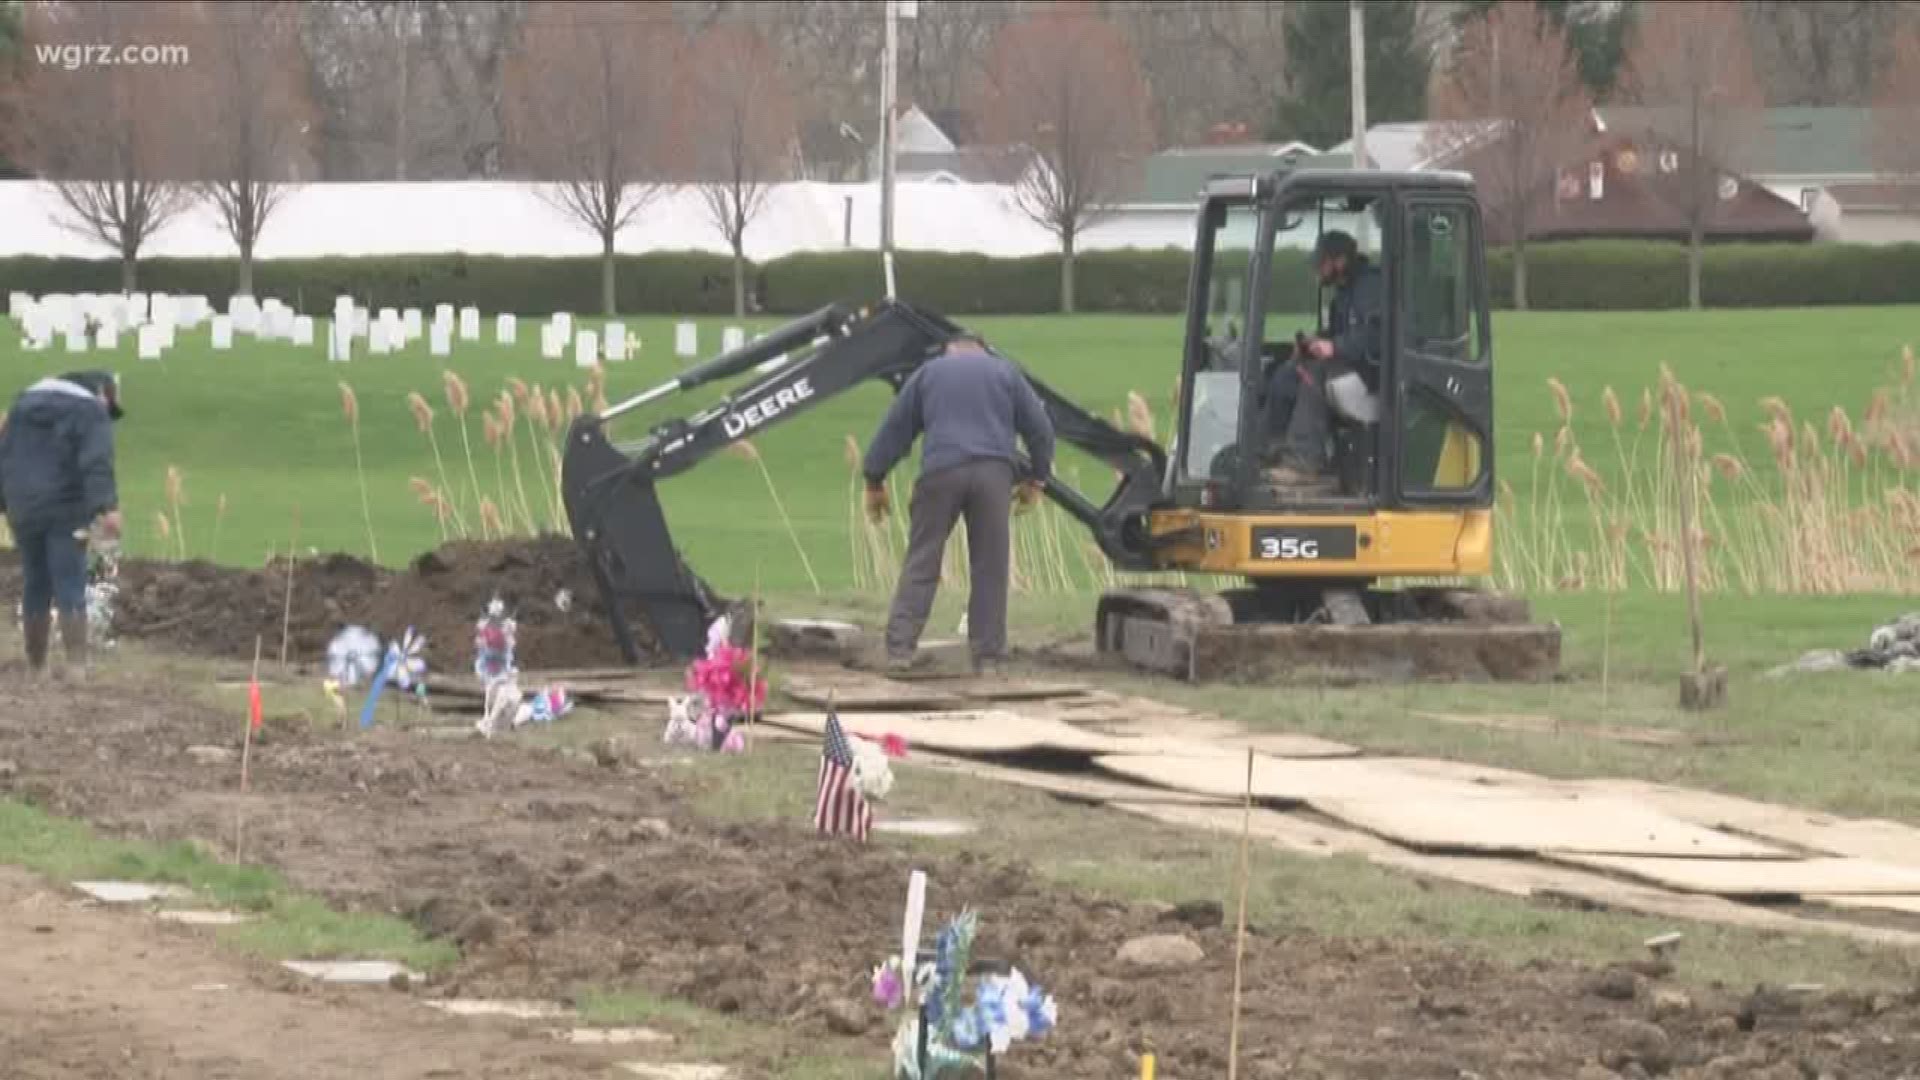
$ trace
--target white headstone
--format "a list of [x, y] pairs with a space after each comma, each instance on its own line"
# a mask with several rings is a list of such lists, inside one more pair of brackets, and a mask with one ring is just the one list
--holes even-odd
[[459, 316], [459, 335], [462, 340], [469, 341], [479, 341], [481, 337], [481, 313], [477, 307], [466, 307], [461, 310]]
[[690, 322], [681, 322], [676, 325], [675, 346], [676, 356], [683, 358], [691, 358], [696, 356], [698, 351], [698, 329], [697, 324]]
[[542, 355], [545, 360], [560, 360], [563, 356], [567, 341], [557, 324], [550, 322], [542, 325]]
[[163, 333], [158, 326], [149, 323], [138, 327], [138, 358], [143, 361], [157, 360], [161, 358]]
[[24, 319], [27, 308], [33, 303], [32, 295], [16, 290], [9, 293], [8, 310], [9, 317], [15, 319]]
[[353, 311], [353, 324], [350, 332], [351, 336], [364, 337], [369, 333], [371, 319], [371, 310], [360, 306]]
[[627, 341], [624, 325], [616, 322], [608, 324], [605, 329], [605, 357], [610, 362], [619, 362], [627, 359]]
[[261, 310], [251, 297], [237, 296], [229, 299], [228, 314], [234, 330], [239, 333], [258, 334], [261, 326]]
[[558, 312], [553, 314], [551, 318], [563, 341], [573, 341], [573, 319], [570, 313], [564, 312]]
[[117, 348], [118, 336], [118, 330], [113, 321], [107, 321], [100, 326], [96, 332], [95, 339], [95, 347], [104, 350], [112, 350]]
[[576, 365], [585, 369], [599, 365], [598, 338], [596, 332], [589, 330], [579, 330], [575, 339], [576, 351]]
[[294, 318], [291, 337], [294, 345], [301, 346], [311, 346], [314, 341], [314, 324], [311, 316], [301, 315]]
[[421, 310], [417, 308], [409, 308], [404, 310], [402, 318], [405, 337], [408, 342], [415, 340], [423, 335], [423, 318]]
[[231, 348], [234, 329], [233, 320], [229, 315], [215, 315], [211, 322], [211, 347], [217, 351], [225, 351]]
[[369, 326], [368, 343], [368, 350], [370, 355], [386, 355], [393, 347], [390, 324], [384, 321], [375, 321]]
[[149, 312], [149, 298], [147, 294], [141, 293], [130, 294], [126, 299], [126, 313], [130, 324], [137, 324], [144, 323], [148, 320]]
[[350, 321], [333, 320], [329, 324], [329, 359], [334, 362], [348, 362], [351, 357], [352, 337]]
[[391, 326], [397, 323], [400, 317], [398, 309], [390, 307], [380, 308], [376, 321], [387, 323]]
[[740, 327], [729, 326], [724, 329], [722, 341], [722, 352], [731, 352], [744, 346], [746, 339], [744, 331]]
[[149, 308], [149, 320], [151, 324], [171, 327], [176, 322], [176, 306], [172, 299], [162, 294], [157, 293], [152, 295]]
[[517, 319], [513, 314], [503, 313], [496, 317], [496, 342], [502, 344], [514, 344], [517, 337]]
[[436, 304], [434, 311], [434, 322], [439, 323], [446, 323], [451, 325], [454, 321], [455, 315], [455, 310], [453, 305], [449, 303]]
[[436, 357], [445, 357], [450, 354], [451, 334], [449, 325], [445, 323], [436, 321], [431, 330], [430, 347], [432, 355]]
[[74, 333], [70, 327], [65, 337], [68, 353], [81, 353], [86, 351], [88, 347], [87, 335], [83, 332]]

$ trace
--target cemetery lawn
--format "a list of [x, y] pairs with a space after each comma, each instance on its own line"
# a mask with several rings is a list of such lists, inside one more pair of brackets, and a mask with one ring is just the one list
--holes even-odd
[[[516, 419], [521, 476], [486, 444], [481, 416], [516, 378], [560, 394], [587, 385], [587, 371], [539, 356], [539, 322], [522, 320], [517, 346], [496, 346], [489, 316], [480, 343], [454, 341], [451, 359], [433, 359], [422, 340], [400, 354], [327, 364], [322, 348], [239, 339], [231, 352], [212, 352], [205, 327], [183, 333], [162, 361], [139, 363], [131, 334], [110, 354], [23, 351], [17, 325], [0, 324], [0, 384], [10, 395], [39, 377], [85, 365], [122, 371], [129, 415], [117, 432], [128, 554], [256, 565], [293, 539], [295, 507], [302, 552], [345, 552], [395, 567], [442, 542], [441, 525], [409, 484], [414, 477], [449, 488], [475, 538], [481, 527], [474, 494], [517, 505], [520, 489], [544, 527], [552, 494], [538, 473], [524, 406]], [[1632, 418], [1642, 389], [1656, 385], [1661, 364], [1726, 404], [1731, 431], [1751, 458], [1767, 459], [1758, 400], [1776, 395], [1818, 426], [1835, 405], [1857, 418], [1898, 362], [1900, 346], [1920, 338], [1920, 309], [1880, 308], [1640, 313], [1522, 313], [1497, 316], [1497, 467], [1525, 505], [1532, 481], [1531, 439], [1538, 432], [1551, 444], [1560, 423], [1547, 379], [1560, 379], [1573, 398], [1572, 432], [1602, 475], [1614, 457], [1600, 394], [1612, 386]], [[890, 397], [884, 385], [869, 384], [834, 398], [759, 438], [760, 463], [723, 453], [660, 485], [674, 537], [691, 563], [725, 593], [753, 588], [842, 591], [854, 582], [849, 508], [855, 494], [846, 439], [865, 445]], [[1084, 316], [966, 319], [1001, 348], [1087, 409], [1109, 418], [1137, 390], [1154, 410], [1157, 438], [1169, 439], [1180, 321], [1169, 317]], [[606, 366], [607, 398], [614, 401], [671, 377], [676, 370], [671, 319], [624, 319], [642, 343], [637, 358]], [[727, 389], [721, 385], [652, 404], [612, 425], [615, 441], [631, 441], [657, 420], [690, 416]], [[1078, 454], [1064, 453], [1063, 474], [1099, 502], [1110, 490], [1109, 473]], [[353, 434], [342, 415], [341, 382], [355, 391], [371, 536], [365, 522]], [[418, 391], [433, 408], [440, 465], [407, 406], [407, 394]], [[443, 371], [458, 373], [471, 397], [464, 434], [447, 403]], [[701, 355], [717, 353], [723, 320], [701, 320]], [[185, 501], [176, 509], [167, 499], [167, 471], [178, 469]], [[1071, 571], [1091, 587], [1093, 565], [1073, 554]], [[916, 464], [909, 462], [895, 472], [902, 500]], [[753, 333], [778, 324], [762, 318], [744, 324]], [[1566, 510], [1576, 525], [1581, 508], [1573, 497]], [[1063, 522], [1069, 545], [1080, 538]]]

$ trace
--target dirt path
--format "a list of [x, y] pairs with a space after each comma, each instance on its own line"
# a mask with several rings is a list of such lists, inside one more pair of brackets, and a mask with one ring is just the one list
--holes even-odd
[[168, 926], [138, 911], [85, 905], [14, 868], [0, 869], [0, 1063], [7, 1080], [311, 1080], [322, 1077], [354, 1077], [360, 1080], [424, 1080], [439, 1077], [564, 1080], [612, 1075], [606, 1055], [574, 1048], [537, 1034], [445, 1017], [383, 989], [326, 989], [272, 967], [236, 961], [191, 929]]

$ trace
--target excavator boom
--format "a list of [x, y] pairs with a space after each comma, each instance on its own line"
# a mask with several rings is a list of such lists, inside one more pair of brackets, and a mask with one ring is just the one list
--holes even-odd
[[[715, 452], [804, 413], [825, 400], [873, 378], [896, 389], [963, 330], [937, 313], [891, 300], [869, 310], [824, 307], [596, 414], [581, 415], [569, 429], [561, 484], [570, 525], [591, 566], [619, 647], [630, 664], [640, 664], [644, 651], [635, 636], [636, 621], [645, 625], [659, 651], [683, 660], [703, 651], [709, 624], [728, 607], [685, 563], [672, 541], [658, 497], [657, 482], [685, 471]], [[1113, 493], [1098, 505], [1054, 475], [1045, 484], [1046, 495], [1090, 530], [1101, 550], [1121, 570], [1157, 569], [1146, 515], [1158, 499], [1167, 464], [1166, 452], [1152, 440], [1112, 427], [1028, 374], [1028, 380], [1048, 410], [1058, 441], [1078, 447], [1114, 469], [1122, 478]], [[637, 443], [617, 446], [606, 434], [609, 422], [646, 404], [753, 371], [759, 376], [697, 415], [659, 422]], [[1029, 464], [1022, 457], [1016, 471], [1026, 476]]]

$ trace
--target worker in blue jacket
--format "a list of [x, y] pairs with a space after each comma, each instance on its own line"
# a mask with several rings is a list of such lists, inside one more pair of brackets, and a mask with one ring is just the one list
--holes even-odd
[[113, 423], [123, 416], [118, 378], [108, 371], [82, 371], [39, 380], [17, 396], [0, 432], [0, 511], [5, 513], [21, 560], [23, 576], [22, 615], [29, 669], [37, 676], [46, 672], [54, 610], [58, 611], [63, 647], [69, 664], [84, 674], [87, 658], [87, 536], [96, 523], [104, 539], [118, 539], [121, 527], [116, 479]]
[[1385, 286], [1383, 271], [1366, 257], [1350, 234], [1331, 229], [1322, 235], [1310, 257], [1322, 284], [1334, 288], [1328, 314], [1327, 336], [1307, 340], [1305, 354], [1276, 370], [1269, 386], [1267, 405], [1269, 430], [1279, 441], [1277, 460], [1265, 475], [1270, 484], [1313, 484], [1327, 475], [1331, 409], [1366, 424], [1374, 421], [1372, 400], [1380, 388], [1380, 366], [1384, 350]]

